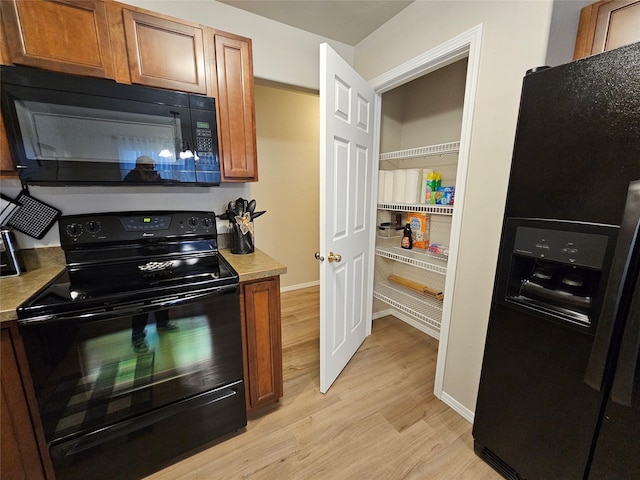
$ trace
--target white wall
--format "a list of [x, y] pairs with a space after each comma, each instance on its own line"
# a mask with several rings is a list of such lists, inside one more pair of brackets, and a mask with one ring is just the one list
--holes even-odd
[[552, 1], [429, 1], [417, 0], [355, 47], [354, 66], [366, 79], [371, 79], [433, 48], [481, 23], [484, 27], [478, 89], [474, 115], [469, 169], [465, 204], [460, 206], [463, 210], [463, 224], [452, 307], [452, 315], [444, 382], [443, 394], [470, 412], [474, 412], [490, 305], [519, 101], [522, 77], [527, 69], [544, 64], [552, 9]]
[[548, 47], [545, 65], [550, 66], [555, 66], [566, 63], [571, 62], [573, 58], [577, 33], [579, 22], [580, 10], [584, 7], [593, 3], [593, 0], [555, 0], [554, 3], [549, 35]]

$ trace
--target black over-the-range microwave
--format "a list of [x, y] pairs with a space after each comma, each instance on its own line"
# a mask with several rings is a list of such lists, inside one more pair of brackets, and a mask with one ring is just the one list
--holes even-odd
[[217, 185], [221, 182], [215, 103], [211, 97], [133, 85], [120, 84], [110, 80], [63, 74], [26, 67], [2, 66], [0, 70], [1, 106], [13, 162], [22, 183], [38, 185]]

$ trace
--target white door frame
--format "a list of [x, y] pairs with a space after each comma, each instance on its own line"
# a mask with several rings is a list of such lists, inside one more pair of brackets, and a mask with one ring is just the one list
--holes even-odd
[[[460, 143], [456, 181], [456, 207], [453, 214], [447, 271], [444, 293], [444, 299], [434, 389], [435, 396], [446, 403], [469, 421], [473, 421], [472, 413], [443, 392], [444, 376], [451, 319], [452, 303], [455, 294], [454, 289], [463, 216], [474, 110], [476, 98], [480, 64], [480, 55], [483, 30], [483, 24], [479, 25], [440, 45], [369, 81], [378, 95], [464, 58], [468, 58]], [[381, 112], [376, 112], [379, 118]]]

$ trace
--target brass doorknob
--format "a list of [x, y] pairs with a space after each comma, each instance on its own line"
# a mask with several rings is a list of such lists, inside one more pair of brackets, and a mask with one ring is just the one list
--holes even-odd
[[324, 261], [324, 256], [323, 258], [320, 254], [320, 252], [315, 252], [315, 253], [314, 257], [321, 262]]
[[335, 254], [332, 252], [330, 252], [326, 259], [330, 262], [336, 261], [334, 262], [338, 263], [340, 262], [342, 258], [340, 254]]

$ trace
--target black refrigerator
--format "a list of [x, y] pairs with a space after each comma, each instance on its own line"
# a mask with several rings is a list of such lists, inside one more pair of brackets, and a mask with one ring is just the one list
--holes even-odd
[[640, 232], [640, 42], [553, 68], [532, 69], [524, 78], [501, 240], [473, 429], [475, 452], [506, 478], [519, 480], [640, 479], [640, 393], [638, 389], [638, 367], [640, 340]]

